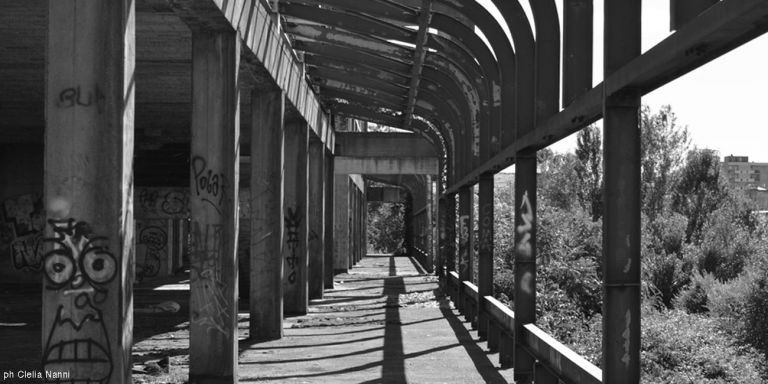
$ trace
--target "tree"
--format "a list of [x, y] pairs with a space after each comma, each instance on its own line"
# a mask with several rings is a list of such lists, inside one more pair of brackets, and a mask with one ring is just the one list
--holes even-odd
[[595, 126], [590, 126], [578, 132], [577, 139], [577, 146], [575, 150], [575, 154], [578, 161], [575, 168], [577, 178], [579, 182], [577, 189], [577, 195], [580, 205], [591, 215], [593, 222], [602, 217], [602, 191], [603, 187], [602, 166], [602, 147], [600, 130]]
[[559, 209], [570, 210], [573, 204], [573, 196], [576, 195], [577, 187], [573, 180], [577, 180], [575, 170], [578, 161], [575, 155], [571, 153], [557, 153], [548, 148], [538, 151], [538, 164], [539, 172], [541, 176], [538, 183], [538, 192], [542, 199], [552, 206]]
[[690, 242], [700, 234], [702, 227], [710, 214], [718, 208], [727, 196], [727, 189], [725, 184], [720, 178], [719, 154], [715, 151], [710, 149], [694, 149], [688, 152], [686, 162], [680, 173], [679, 180], [674, 189], [672, 205], [672, 209], [688, 218], [688, 223], [686, 231], [686, 242]]
[[673, 175], [682, 166], [684, 155], [688, 149], [689, 139], [687, 127], [681, 127], [676, 124], [676, 117], [669, 105], [664, 105], [656, 114], [652, 114], [649, 107], [644, 104], [640, 113], [641, 137], [641, 184], [642, 210], [651, 222], [655, 221], [656, 217], [663, 212], [667, 204], [665, 200], [669, 197], [675, 181]]
[[368, 202], [368, 213], [367, 238], [372, 247], [378, 252], [391, 253], [398, 251], [403, 244], [404, 240], [404, 219], [403, 204], [396, 203]]

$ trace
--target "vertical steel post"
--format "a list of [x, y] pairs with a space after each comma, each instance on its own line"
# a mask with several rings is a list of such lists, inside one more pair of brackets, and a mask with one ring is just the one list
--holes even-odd
[[[604, 159], [605, 195], [603, 226], [603, 363], [603, 383], [639, 383], [640, 379], [640, 223], [640, 132], [638, 124], [638, 111], [640, 104], [640, 92], [634, 89], [624, 89], [611, 95], [606, 95], [604, 101]], [[605, 2], [604, 72], [607, 77], [641, 53], [641, 0], [620, 1], [614, 0]]]
[[473, 252], [473, 238], [472, 234], [473, 212], [473, 204], [474, 196], [472, 186], [464, 186], [459, 189], [459, 264], [458, 273], [461, 281], [472, 281], [473, 273], [473, 262], [472, 258]]
[[478, 290], [479, 294], [478, 313], [478, 336], [483, 340], [487, 337], [488, 317], [484, 309], [486, 305], [484, 297], [493, 295], [494, 223], [494, 173], [485, 173], [480, 176], [478, 200], [479, 200], [479, 240], [478, 271]]
[[514, 307], [515, 314], [514, 357], [515, 381], [521, 383], [531, 383], [535, 360], [523, 347], [523, 325], [535, 322], [536, 292], [536, 205], [537, 190], [536, 161], [536, 152], [518, 153], [515, 163], [515, 207], [515, 280]]
[[563, 96], [562, 100], [563, 106], [567, 106], [580, 95], [592, 88], [593, 50], [593, 0], [565, 0], [563, 6], [563, 37], [564, 41], [563, 48], [563, 83], [562, 90]]
[[444, 201], [445, 208], [444, 212], [445, 220], [445, 233], [444, 246], [445, 270], [448, 272], [456, 271], [457, 257], [457, 250], [458, 252], [456, 231], [457, 225], [457, 194], [453, 193], [445, 196]]

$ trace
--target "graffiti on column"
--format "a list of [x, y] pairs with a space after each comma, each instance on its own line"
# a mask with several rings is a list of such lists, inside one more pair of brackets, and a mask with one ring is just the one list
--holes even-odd
[[191, 290], [191, 322], [196, 325], [204, 327], [211, 332], [218, 332], [225, 336], [229, 335], [229, 328], [232, 320], [229, 310], [229, 305], [225, 294], [227, 285], [222, 279], [221, 260], [225, 237], [223, 225], [213, 224], [203, 224], [193, 220], [191, 224], [190, 283], [196, 287]]
[[109, 383], [113, 368], [113, 364], [107, 328], [103, 316], [103, 304], [110, 293], [107, 286], [117, 275], [117, 261], [108, 248], [106, 237], [93, 235], [90, 225], [82, 221], [69, 220], [49, 220], [54, 236], [43, 241], [53, 243], [53, 248], [44, 257], [45, 290], [57, 291], [56, 314], [44, 347], [43, 366], [46, 371], [70, 372], [71, 383]]
[[[527, 192], [525, 190], [520, 208], [521, 212], [521, 217], [523, 224], [517, 226], [516, 229], [520, 239], [516, 248], [518, 257], [523, 260], [528, 261], [532, 255], [531, 236], [531, 232], [533, 228], [533, 210]], [[532, 273], [529, 271], [525, 271], [520, 280], [520, 286], [523, 291], [528, 294], [532, 294], [534, 281]]]
[[208, 167], [207, 162], [203, 157], [197, 156], [193, 156], [191, 163], [193, 177], [195, 186], [194, 191], [197, 197], [211, 206], [221, 215], [221, 210], [224, 203], [224, 199], [229, 186], [226, 176], [222, 173], [214, 171]]
[[493, 222], [492, 218], [493, 212], [493, 207], [490, 203], [482, 207], [480, 229], [479, 249], [485, 251], [492, 250], [493, 239], [492, 235], [493, 231]]
[[469, 215], [461, 215], [459, 218], [460, 253], [459, 258], [460, 268], [460, 272], [464, 273], [468, 270], [469, 266], [469, 252], [471, 251], [469, 248]]
[[531, 204], [529, 200], [527, 191], [525, 190], [520, 208], [521, 212], [521, 219], [523, 220], [523, 224], [517, 226], [516, 230], [520, 236], [520, 239], [517, 246], [517, 250], [519, 255], [524, 258], [529, 258], [532, 254], [532, 248], [530, 243], [531, 235], [531, 231], [533, 227], [533, 212]]
[[137, 239], [136, 262], [136, 277], [139, 282], [148, 277], [155, 277], [158, 275], [164, 260], [167, 260], [168, 235], [166, 229], [156, 226], [144, 226], [140, 231]]
[[60, 92], [56, 101], [56, 106], [63, 109], [69, 108], [73, 108], [77, 106], [82, 107], [89, 107], [96, 106], [99, 114], [103, 113], [106, 99], [105, 96], [98, 86], [91, 89], [77, 85], [77, 86], [64, 89]]
[[168, 217], [179, 218], [184, 217], [188, 214], [189, 200], [189, 192], [184, 189], [152, 188], [137, 188], [137, 203], [136, 217]]
[[299, 205], [298, 207], [292, 208], [288, 207], [285, 216], [286, 242], [288, 249], [286, 260], [289, 270], [287, 279], [290, 284], [294, 284], [296, 280], [296, 272], [299, 260], [298, 254], [300, 242], [299, 235], [299, 228], [303, 219]]
[[0, 253], [9, 255], [16, 270], [27, 272], [38, 272], [42, 269], [44, 253], [42, 237], [45, 223], [42, 200], [39, 196], [27, 194], [3, 202], [4, 219], [0, 221]]

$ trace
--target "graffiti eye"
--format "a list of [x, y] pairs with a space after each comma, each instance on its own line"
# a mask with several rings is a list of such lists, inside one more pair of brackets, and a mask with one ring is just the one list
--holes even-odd
[[46, 275], [52, 283], [59, 285], [67, 282], [72, 278], [74, 271], [74, 261], [70, 256], [61, 254], [54, 254], [48, 256], [45, 261], [45, 269]]
[[82, 262], [83, 269], [91, 281], [98, 283], [105, 283], [110, 281], [115, 276], [116, 270], [116, 262], [114, 258], [111, 254], [101, 251], [87, 252]]

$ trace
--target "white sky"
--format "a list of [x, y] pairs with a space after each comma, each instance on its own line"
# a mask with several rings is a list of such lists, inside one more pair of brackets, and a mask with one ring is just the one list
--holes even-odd
[[[768, 105], [768, 33], [740, 47], [643, 97], [642, 103], [649, 105], [654, 112], [662, 105], [669, 104], [676, 115], [678, 124], [688, 126], [693, 145], [702, 148], [710, 148], [719, 151], [721, 156], [732, 154], [749, 156], [750, 161], [768, 162], [768, 124], [764, 120]], [[669, 0], [643, 0], [643, 52], [669, 35]], [[594, 66], [593, 81], [598, 84], [602, 79], [603, 0], [594, 0]], [[550, 147], [557, 151], [571, 151], [575, 146], [575, 134]], [[477, 0], [487, 8], [491, 0]], [[526, 0], [522, 0], [524, 7], [528, 7]], [[563, 0], [557, 0], [559, 8]]]

